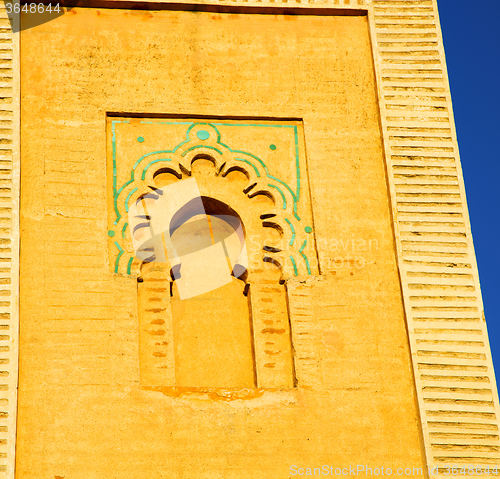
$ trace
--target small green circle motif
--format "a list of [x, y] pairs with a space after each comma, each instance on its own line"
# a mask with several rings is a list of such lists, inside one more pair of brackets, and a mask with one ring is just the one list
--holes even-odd
[[207, 140], [209, 138], [210, 134], [205, 130], [201, 130], [197, 132], [197, 135], [198, 139], [203, 140]]
[[145, 141], [144, 137], [140, 136], [137, 138], [137, 141], [141, 143]]
[[108, 236], [113, 237], [115, 236], [115, 231], [111, 230], [108, 231]]
[[276, 148], [276, 145], [272, 144], [268, 147], [272, 150], [276, 150], [277, 146]]
[[306, 227], [305, 228], [305, 232], [307, 233], [311, 233], [312, 231], [312, 227], [308, 226]]

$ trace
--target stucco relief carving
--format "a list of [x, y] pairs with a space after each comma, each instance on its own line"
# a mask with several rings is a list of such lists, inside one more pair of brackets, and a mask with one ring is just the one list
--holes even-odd
[[[311, 216], [303, 147], [297, 124], [276, 125], [269, 122], [251, 124], [195, 122], [169, 122], [184, 129], [184, 139], [172, 148], [145, 152], [134, 162], [128, 180], [119, 186], [120, 168], [125, 169], [132, 160], [130, 153], [121, 151], [124, 145], [120, 135], [127, 134], [140, 146], [163, 129], [161, 122], [147, 133], [134, 137], [141, 126], [155, 123], [137, 122], [135, 131], [128, 120], [111, 120], [111, 138], [113, 197], [109, 228], [110, 264], [113, 271], [137, 276], [141, 382], [144, 386], [186, 387], [287, 388], [296, 385], [292, 349], [286, 283], [287, 278], [317, 272]], [[168, 259], [162, 260], [155, 255], [147, 258], [134, 252], [134, 234], [140, 235], [140, 222], [148, 227], [151, 220], [144, 202], [164, 201], [169, 187], [187, 180], [195, 181], [211, 231], [215, 219], [232, 217], [242, 224], [246, 259], [244, 267], [241, 260], [232, 270], [232, 280], [222, 287], [188, 299], [179, 294], [181, 285]], [[257, 129], [274, 134], [274, 128], [281, 129], [273, 142], [255, 148], [268, 152], [268, 158], [229, 146], [221, 133], [224, 127], [251, 137]], [[293, 174], [284, 180], [274, 175], [269, 159], [280, 148], [280, 162], [286, 155]], [[185, 216], [186, 224], [198, 215]], [[210, 276], [202, 267], [199, 274]]]

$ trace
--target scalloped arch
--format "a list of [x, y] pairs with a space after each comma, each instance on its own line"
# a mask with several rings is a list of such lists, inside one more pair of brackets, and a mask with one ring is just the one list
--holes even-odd
[[[169, 172], [180, 180], [184, 176], [190, 176], [192, 164], [198, 158], [210, 159], [215, 167], [216, 175], [224, 177], [233, 170], [242, 171], [248, 179], [242, 191], [250, 198], [260, 194], [273, 198], [276, 207], [261, 212], [262, 226], [278, 228], [285, 239], [286, 248], [280, 251], [265, 250], [264, 258], [281, 264], [284, 277], [311, 275], [311, 264], [309, 259], [304, 252], [308, 239], [297, 213], [297, 208], [300, 197], [300, 171], [297, 171], [297, 186], [295, 191], [285, 182], [271, 174], [267, 166], [262, 159], [251, 153], [233, 148], [222, 142], [220, 131], [214, 123], [194, 122], [187, 127], [185, 139], [170, 149], [149, 152], [143, 155], [133, 164], [128, 181], [118, 187], [116, 179], [116, 165], [114, 156], [113, 173], [113, 239], [114, 253], [111, 266], [114, 273], [129, 274], [138, 274], [139, 260], [135, 259], [127, 221], [127, 216], [130, 205], [146, 193], [155, 189], [155, 176], [160, 172]], [[297, 156], [296, 168], [299, 169]]]

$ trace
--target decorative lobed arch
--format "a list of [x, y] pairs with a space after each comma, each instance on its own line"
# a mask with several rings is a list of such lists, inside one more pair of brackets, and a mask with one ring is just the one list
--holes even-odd
[[[133, 202], [152, 189], [156, 174], [169, 173], [179, 181], [186, 176], [196, 176], [202, 197], [223, 202], [240, 216], [246, 235], [249, 258], [259, 255], [260, 261], [250, 261], [244, 279], [252, 333], [255, 376], [255, 386], [261, 388], [290, 388], [295, 386], [296, 382], [289, 313], [287, 288], [282, 270], [280, 252], [263, 241], [262, 232], [271, 228], [282, 231], [279, 223], [274, 223], [274, 213], [281, 205], [274, 208], [252, 200], [258, 195], [271, 196], [266, 190], [256, 188], [252, 195], [248, 186], [241, 189], [241, 183], [231, 185], [231, 181], [226, 178], [233, 171], [246, 172], [238, 166], [222, 163], [206, 153], [209, 148], [194, 148], [202, 152], [193, 155], [177, 169], [164, 165], [164, 160], [156, 158], [157, 168], [146, 183], [148, 189], [135, 191], [129, 196]], [[138, 292], [138, 308], [141, 385], [148, 386], [177, 387], [174, 332], [171, 291], [173, 281], [166, 263], [147, 263], [134, 260], [133, 265], [139, 275]], [[213, 166], [211, 175], [198, 176], [193, 167], [197, 160], [209, 160]], [[249, 237], [258, 237], [259, 241], [251, 241]], [[245, 174], [247, 186], [251, 180]], [[140, 173], [147, 179], [147, 174]], [[196, 388], [196, 383], [189, 386]]]
[[254, 154], [231, 147], [223, 142], [221, 134], [216, 123], [200, 122], [183, 122], [186, 126], [186, 139], [169, 149], [150, 152], [137, 159], [130, 172], [130, 179], [121, 186], [117, 186], [116, 144], [115, 124], [128, 122], [119, 120], [112, 121], [113, 181], [113, 222], [108, 234], [110, 238], [110, 265], [113, 273], [135, 275], [139, 273], [139, 261], [135, 258], [128, 226], [128, 213], [130, 205], [142, 196], [158, 187], [155, 180], [160, 173], [169, 172], [179, 179], [191, 176], [192, 163], [199, 158], [209, 158], [214, 164], [217, 177], [223, 178], [232, 171], [240, 171], [248, 178], [242, 192], [250, 199], [258, 195], [265, 195], [273, 200], [275, 206], [260, 212], [261, 224], [279, 231], [283, 239], [278, 246], [262, 245], [262, 259], [279, 264], [282, 270], [282, 279], [305, 275], [317, 274], [317, 261], [312, 226], [304, 223], [298, 213], [298, 207], [302, 194], [297, 127], [293, 125], [279, 126], [293, 128], [295, 139], [295, 165], [297, 181], [294, 190], [284, 181], [272, 175], [270, 170], [263, 160]]

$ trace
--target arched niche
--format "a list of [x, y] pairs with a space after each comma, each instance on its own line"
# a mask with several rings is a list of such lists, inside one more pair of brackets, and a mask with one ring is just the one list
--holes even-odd
[[[231, 282], [222, 287], [193, 298], [179, 299], [175, 277], [167, 263], [144, 262], [139, 266], [138, 293], [141, 384], [153, 386], [264, 388], [292, 388], [295, 383], [286, 289], [282, 276], [281, 265], [267, 254], [268, 250], [277, 250], [273, 245], [279, 244], [281, 233], [279, 226], [263, 220], [262, 216], [274, 205], [274, 198], [265, 192], [257, 192], [250, 198], [244, 191], [248, 179], [244, 171], [235, 168], [222, 172], [208, 155], [197, 155], [189, 165], [189, 170], [181, 168], [176, 172], [159, 169], [156, 173], [157, 187], [191, 177], [196, 178], [207, 216], [232, 215], [240, 220], [243, 226], [248, 262], [246, 271], [233, 272]], [[173, 216], [173, 235], [184, 224]]]
[[[117, 183], [118, 160], [113, 159], [113, 192], [108, 233], [109, 237], [110, 269], [115, 273], [136, 276], [139, 270], [139, 262], [135, 260], [128, 222], [129, 207], [141, 195], [167, 183], [171, 183], [194, 175], [199, 179], [205, 176], [215, 177], [216, 181], [206, 185], [205, 196], [221, 199], [227, 204], [234, 205], [242, 216], [246, 213], [247, 205], [240, 205], [245, 198], [261, 204], [260, 215], [251, 219], [251, 223], [258, 222], [260, 227], [268, 227], [279, 232], [278, 237], [268, 238], [265, 251], [265, 255], [281, 266], [282, 279], [286, 280], [293, 277], [319, 274], [309, 199], [305, 161], [296, 126], [281, 125], [294, 134], [295, 149], [279, 157], [282, 164], [289, 164], [290, 174], [282, 178], [277, 177], [269, 164], [257, 155], [229, 146], [215, 123], [192, 123], [187, 127], [185, 139], [172, 148], [153, 151], [144, 154], [133, 163], [127, 181]], [[234, 183], [238, 183], [237, 190], [230, 191]], [[225, 192], [229, 193], [230, 198], [223, 198]]]

